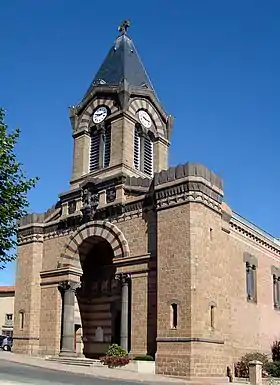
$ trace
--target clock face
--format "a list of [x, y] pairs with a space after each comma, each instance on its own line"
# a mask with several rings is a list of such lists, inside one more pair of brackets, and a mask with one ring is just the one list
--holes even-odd
[[146, 111], [142, 110], [141, 109], [138, 113], [138, 115], [140, 122], [144, 127], [149, 128], [151, 127], [152, 123], [151, 117], [149, 115]]
[[99, 107], [94, 113], [92, 117], [93, 122], [96, 124], [101, 123], [106, 117], [108, 113], [106, 107], [102, 106], [103, 107]]

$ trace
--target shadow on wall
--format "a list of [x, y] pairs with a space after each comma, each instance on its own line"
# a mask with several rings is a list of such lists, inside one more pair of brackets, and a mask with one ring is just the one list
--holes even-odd
[[156, 351], [157, 323], [157, 215], [154, 204], [154, 182], [152, 182], [148, 193], [146, 197], [144, 202], [143, 213], [143, 218], [147, 224], [148, 246], [148, 251], [151, 256], [148, 267], [148, 295], [147, 318], [147, 354], [155, 357]]

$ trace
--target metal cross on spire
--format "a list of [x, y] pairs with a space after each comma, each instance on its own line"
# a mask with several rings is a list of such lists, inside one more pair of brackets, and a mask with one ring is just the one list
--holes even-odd
[[131, 24], [129, 20], [124, 20], [120, 26], [118, 27], [118, 31], [121, 32], [122, 35], [125, 35], [127, 32], [128, 26], [129, 28]]

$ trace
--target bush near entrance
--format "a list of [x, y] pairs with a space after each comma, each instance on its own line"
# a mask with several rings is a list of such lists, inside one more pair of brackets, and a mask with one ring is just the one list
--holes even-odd
[[249, 376], [249, 362], [255, 360], [259, 361], [263, 363], [263, 372], [262, 370], [263, 377], [268, 376], [273, 377], [280, 378], [280, 341], [274, 341], [271, 347], [272, 361], [269, 361], [268, 356], [265, 354], [258, 352], [249, 353], [243, 356], [240, 361], [235, 364], [235, 377], [239, 377], [248, 378]]
[[267, 355], [259, 352], [251, 352], [253, 353], [248, 353], [243, 356], [240, 361], [235, 364], [235, 377], [248, 378], [249, 376], [249, 362], [255, 360], [259, 361], [263, 363], [263, 365], [267, 364], [269, 361]]
[[105, 356], [100, 358], [100, 360], [103, 364], [108, 366], [110, 368], [124, 366], [128, 364], [130, 360], [128, 356], [128, 352], [120, 346], [116, 344], [111, 344]]

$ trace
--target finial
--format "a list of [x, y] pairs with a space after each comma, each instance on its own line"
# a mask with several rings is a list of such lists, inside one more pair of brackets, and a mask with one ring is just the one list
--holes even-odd
[[129, 20], [124, 20], [120, 26], [118, 27], [118, 31], [121, 32], [122, 35], [125, 35], [127, 32], [128, 26], [129, 28], [131, 24]]

